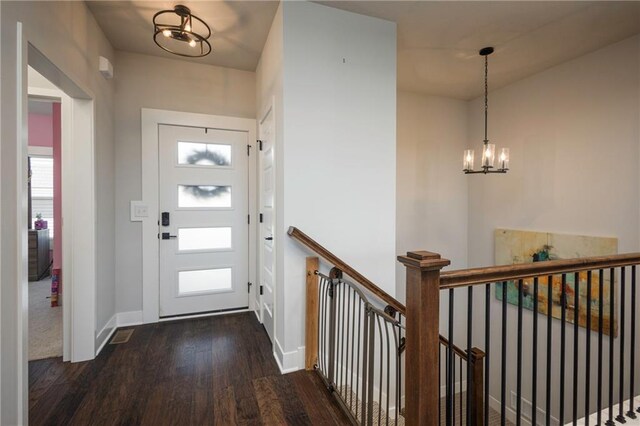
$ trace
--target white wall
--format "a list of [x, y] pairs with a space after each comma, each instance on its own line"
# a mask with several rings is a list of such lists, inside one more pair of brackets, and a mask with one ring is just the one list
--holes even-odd
[[116, 208], [116, 287], [116, 312], [138, 312], [142, 310], [142, 222], [130, 222], [129, 201], [141, 199], [141, 108], [150, 108], [248, 118], [255, 118], [255, 73], [139, 54], [116, 51], [115, 74], [116, 92], [115, 96], [116, 174], [115, 204]]
[[[396, 230], [397, 253], [402, 254], [414, 250], [426, 250], [439, 253], [451, 261], [450, 269], [466, 268], [467, 263], [467, 192], [468, 178], [461, 171], [461, 157], [467, 143], [467, 129], [466, 124], [467, 102], [443, 97], [429, 96], [399, 91], [397, 109], [397, 214]], [[397, 261], [396, 272], [397, 298], [404, 302], [406, 269]]]
[[[2, 218], [0, 246], [0, 261], [2, 301], [0, 323], [0, 340], [2, 345], [0, 398], [2, 402], [0, 424], [26, 424], [28, 398], [26, 398], [27, 366], [22, 362], [24, 347], [18, 340], [21, 326], [26, 328], [26, 287], [23, 292], [24, 299], [18, 300], [18, 286], [27, 284], [17, 282], [18, 268], [26, 268], [26, 251], [19, 253], [16, 248], [20, 239], [26, 240], [26, 231], [21, 231], [22, 216], [16, 188], [26, 179], [24, 166], [17, 167], [17, 159], [21, 156], [22, 142], [18, 140], [17, 113], [20, 107], [25, 113], [27, 105], [21, 105], [27, 97], [18, 96], [26, 81], [26, 68], [21, 76], [16, 74], [17, 52], [17, 22], [22, 22], [26, 38], [78, 86], [93, 96], [95, 108], [95, 145], [97, 194], [96, 199], [99, 225], [97, 239], [97, 329], [101, 328], [114, 313], [115, 290], [114, 284], [113, 135], [113, 83], [104, 79], [98, 72], [98, 56], [113, 58], [113, 50], [83, 2], [1, 2], [1, 101], [0, 120], [2, 140], [0, 169], [2, 184], [0, 191], [0, 214]], [[24, 313], [22, 324], [18, 319], [21, 309]], [[25, 385], [19, 388], [20, 377]], [[26, 54], [27, 49], [24, 45], [21, 53]]]
[[[285, 235], [289, 226], [297, 226], [391, 294], [395, 292], [396, 121], [396, 27], [394, 23], [351, 13], [309, 2], [284, 2], [283, 6], [284, 42], [284, 68], [283, 93], [284, 123], [282, 159], [283, 187], [277, 189], [283, 197], [282, 219], [276, 237], [284, 247], [284, 267], [277, 273], [278, 290], [284, 299], [277, 308], [278, 322], [284, 321], [285, 329], [276, 329], [279, 357], [298, 352], [304, 341], [304, 307], [305, 257], [309, 253]], [[303, 364], [289, 365], [285, 362], [285, 369], [299, 367]]]
[[[493, 231], [497, 228], [523, 229], [598, 236], [618, 237], [620, 253], [640, 250], [640, 57], [640, 36], [636, 36], [553, 68], [493, 92], [489, 95], [489, 137], [496, 146], [509, 146], [511, 154], [511, 169], [507, 175], [469, 177], [469, 225], [468, 258], [470, 266], [492, 265], [494, 261]], [[479, 149], [482, 139], [483, 114], [482, 98], [468, 104], [469, 146]], [[499, 304], [492, 295], [493, 348], [499, 348]], [[559, 338], [559, 321], [554, 321], [554, 380], [558, 380]], [[483, 291], [476, 289], [476, 324], [484, 328]], [[509, 350], [508, 391], [515, 388], [515, 351]], [[499, 396], [499, 374], [492, 374], [492, 395]], [[530, 401], [529, 368], [525, 367], [524, 394]], [[524, 330], [532, 328], [532, 312], [525, 311]], [[508, 323], [515, 328], [515, 307], [510, 306]], [[559, 400], [555, 393], [553, 415], [557, 417]], [[584, 348], [585, 330], [580, 330], [580, 347]], [[530, 332], [524, 335], [525, 348], [530, 347]], [[493, 371], [497, 371], [499, 358], [495, 356], [492, 363]], [[515, 329], [510, 329], [510, 340], [515, 343]], [[531, 355], [526, 350], [524, 361], [529, 363]], [[477, 333], [478, 343], [483, 342], [482, 333]], [[568, 332], [568, 342], [573, 343], [572, 332]], [[544, 356], [545, 345], [541, 345], [540, 356]], [[572, 365], [572, 358], [569, 354], [566, 365]], [[543, 329], [539, 339], [547, 339]], [[573, 393], [567, 392], [567, 405]], [[584, 378], [582, 374], [580, 379], [581, 389]]]

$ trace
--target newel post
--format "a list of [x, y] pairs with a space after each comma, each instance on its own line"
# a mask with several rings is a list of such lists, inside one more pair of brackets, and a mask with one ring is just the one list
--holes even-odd
[[406, 365], [405, 398], [407, 425], [439, 426], [439, 405], [440, 401], [439, 376], [439, 320], [440, 270], [450, 264], [449, 260], [441, 258], [439, 254], [425, 251], [408, 252], [406, 256], [398, 256], [398, 260], [406, 266]]
[[318, 325], [319, 301], [319, 279], [315, 272], [319, 269], [319, 259], [316, 257], [306, 257], [306, 310], [305, 333], [305, 366], [306, 370], [313, 370], [317, 364], [318, 356], [318, 338], [319, 334]]

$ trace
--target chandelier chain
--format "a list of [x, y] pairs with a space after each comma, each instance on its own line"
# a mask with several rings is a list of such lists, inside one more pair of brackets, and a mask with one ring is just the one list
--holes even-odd
[[484, 98], [485, 104], [485, 129], [484, 140], [485, 144], [488, 143], [487, 133], [488, 117], [488, 56], [489, 55], [485, 56], [485, 100]]

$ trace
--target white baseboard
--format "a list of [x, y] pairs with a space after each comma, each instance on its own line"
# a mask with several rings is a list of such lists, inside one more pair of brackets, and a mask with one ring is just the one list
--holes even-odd
[[142, 311], [133, 311], [129, 312], [123, 312], [114, 314], [96, 336], [96, 341], [95, 345], [98, 349], [96, 351], [95, 356], [98, 356], [99, 354], [115, 332], [120, 327], [138, 325], [142, 324]]
[[142, 311], [131, 311], [127, 312], [123, 312], [117, 313], [117, 327], [124, 327], [128, 326], [141, 325], [143, 322], [143, 315]]
[[[516, 412], [511, 408], [507, 404], [505, 412], [505, 416], [508, 420], [514, 424], [516, 424]], [[494, 410], [500, 413], [501, 407], [501, 403], [495, 398], [489, 395], [489, 406]], [[538, 424], [544, 424], [546, 412], [538, 407], [537, 410], [537, 414]], [[528, 426], [532, 426], [530, 420], [525, 417], [521, 417], [521, 424]], [[559, 420], [551, 415], [551, 426], [559, 426]]]
[[117, 328], [117, 314], [114, 314], [97, 335], [95, 345], [98, 349], [96, 351], [95, 356], [98, 356], [101, 351], [109, 340]]
[[[463, 391], [467, 389], [467, 382], [468, 381], [464, 380], [461, 382], [459, 381], [455, 382], [454, 387], [454, 394], [458, 394]], [[446, 389], [446, 383], [445, 385], [441, 385], [440, 390], [440, 397], [443, 398], [447, 396]]]
[[304, 368], [304, 347], [300, 347], [294, 351], [285, 352], [276, 337], [274, 339], [274, 351], [273, 353], [280, 370], [282, 374], [290, 373]]

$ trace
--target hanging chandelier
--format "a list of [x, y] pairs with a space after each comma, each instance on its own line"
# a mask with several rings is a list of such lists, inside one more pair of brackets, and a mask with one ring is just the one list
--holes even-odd
[[200, 18], [191, 14], [191, 10], [187, 7], [182, 5], [176, 5], [173, 10], [163, 10], [155, 14], [153, 18], [154, 30], [154, 42], [162, 49], [173, 54], [186, 57], [203, 57], [207, 55], [213, 50], [208, 40], [211, 35], [210, 27]]
[[474, 170], [474, 158], [475, 154], [473, 149], [468, 149], [464, 151], [463, 162], [463, 170], [465, 174], [476, 174], [480, 173], [484, 174], [493, 173], [506, 173], [509, 169], [509, 148], [502, 148], [499, 155], [497, 168], [494, 167], [495, 161], [495, 145], [489, 143], [487, 134], [488, 114], [488, 56], [494, 52], [494, 47], [485, 47], [479, 51], [479, 54], [485, 58], [485, 80], [484, 113], [484, 139], [483, 143], [481, 168], [478, 170]]

